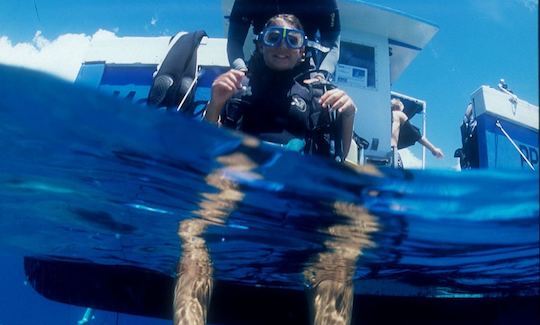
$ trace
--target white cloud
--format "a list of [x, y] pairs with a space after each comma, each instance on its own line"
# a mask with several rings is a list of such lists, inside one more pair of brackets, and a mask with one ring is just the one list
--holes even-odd
[[398, 150], [405, 169], [421, 169], [422, 167], [422, 162], [421, 158], [416, 157], [410, 149], [406, 148], [404, 149]]
[[530, 11], [534, 11], [538, 9], [538, 0], [515, 0], [517, 3], [522, 5], [529, 9]]
[[116, 38], [115, 33], [100, 29], [90, 36], [85, 34], [64, 34], [53, 40], [49, 40], [42, 35], [41, 31], [37, 31], [32, 41], [28, 42], [13, 44], [7, 36], [0, 36], [0, 63], [11, 65], [20, 66], [42, 71], [53, 74], [69, 81], [73, 81], [76, 77], [87, 50], [92, 40], [104, 40]]
[[474, 9], [476, 9], [480, 17], [487, 18], [494, 21], [498, 23], [505, 23], [505, 14], [504, 3], [495, 1], [475, 0], [472, 3]]
[[516, 5], [526, 7], [530, 12], [534, 12], [538, 10], [538, 0], [523, 0], [501, 1], [472, 0], [472, 8], [476, 10], [478, 14], [482, 17], [492, 20], [497, 23], [504, 24], [508, 24], [513, 22], [511, 21], [515, 18], [509, 14], [511, 8]]

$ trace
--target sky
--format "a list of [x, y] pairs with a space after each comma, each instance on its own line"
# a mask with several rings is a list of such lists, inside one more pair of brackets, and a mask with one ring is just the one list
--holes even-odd
[[[458, 160], [453, 157], [454, 150], [461, 146], [459, 127], [471, 93], [482, 85], [496, 86], [500, 78], [504, 78], [514, 92], [521, 98], [538, 106], [538, 0], [372, 0], [366, 2], [393, 9], [435, 24], [440, 30], [393, 86], [392, 90], [425, 100], [427, 104], [427, 138], [445, 152], [445, 158], [439, 161], [427, 153], [427, 167], [432, 168], [454, 169]], [[133, 1], [109, 0], [81, 0], [77, 1], [43, 0], [2, 0], [0, 4], [0, 62], [25, 66], [50, 72], [67, 79], [74, 80], [85, 51], [92, 39], [126, 36], [152, 36], [171, 35], [179, 31], [190, 31], [204, 29], [210, 37], [224, 37], [223, 18], [220, 0], [141, 0]], [[414, 165], [416, 157], [421, 156], [421, 146], [416, 144], [410, 152], [404, 152], [405, 159]]]

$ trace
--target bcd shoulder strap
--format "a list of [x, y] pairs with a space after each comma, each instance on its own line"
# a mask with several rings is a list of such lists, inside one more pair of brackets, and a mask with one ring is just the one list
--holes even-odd
[[322, 107], [319, 101], [322, 96], [326, 91], [337, 88], [334, 84], [326, 80], [319, 80], [306, 84], [304, 81], [312, 78], [319, 71], [310, 71], [296, 77], [295, 82], [291, 90], [290, 95], [294, 102], [295, 95], [301, 97], [307, 104], [309, 111], [307, 115], [308, 120], [306, 125], [308, 130], [306, 141], [305, 153], [336, 157], [341, 155], [340, 142], [335, 117], [331, 115], [327, 109]]

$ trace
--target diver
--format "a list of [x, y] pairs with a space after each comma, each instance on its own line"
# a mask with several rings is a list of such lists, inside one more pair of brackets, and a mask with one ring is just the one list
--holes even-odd
[[281, 14], [270, 18], [257, 38], [257, 47], [250, 64], [251, 79], [249, 85], [250, 91], [246, 93], [243, 83], [245, 72], [234, 68], [217, 77], [212, 86], [211, 98], [207, 106], [205, 117], [207, 121], [237, 129], [268, 142], [295, 148], [309, 154], [333, 155], [339, 162], [347, 155], [351, 142], [356, 107], [352, 100], [346, 93], [327, 82], [315, 79], [310, 70], [310, 65], [306, 58], [306, 38], [303, 27], [298, 18], [289, 14]]
[[[339, 56], [340, 18], [336, 0], [235, 0], [231, 13], [228, 35], [227, 52], [231, 67], [238, 70], [247, 71], [248, 67], [243, 50], [243, 46], [250, 26], [253, 26], [254, 35], [259, 35], [269, 18], [280, 13], [286, 13], [293, 14], [301, 21], [308, 39], [312, 45], [320, 50], [306, 54], [314, 67], [325, 71], [333, 75]], [[317, 46], [316, 39], [320, 42], [321, 46]], [[323, 77], [323, 74], [317, 74], [316, 77]]]

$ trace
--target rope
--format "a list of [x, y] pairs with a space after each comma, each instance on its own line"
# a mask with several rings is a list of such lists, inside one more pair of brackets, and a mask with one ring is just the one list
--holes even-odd
[[186, 93], [182, 99], [180, 103], [177, 108], [177, 111], [180, 111], [183, 105], [187, 98], [190, 94], [194, 86], [198, 80], [199, 76], [199, 70], [196, 74], [194, 79], [190, 85]]
[[536, 170], [528, 159], [519, 148], [513, 140], [509, 135], [504, 129], [501, 124], [499, 120], [496, 121], [496, 126], [501, 130], [506, 137], [511, 143], [518, 152], [522, 158], [528, 165], [534, 172]]

